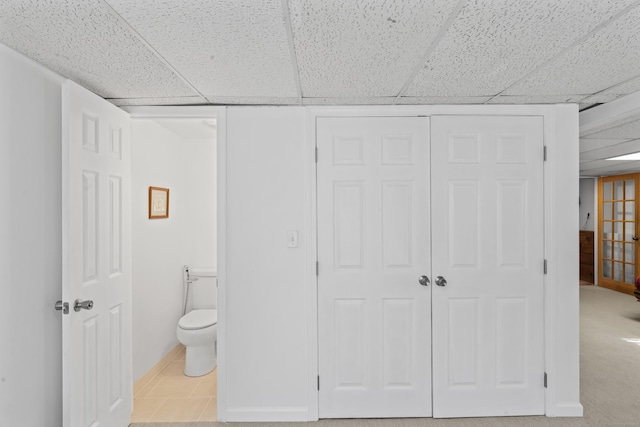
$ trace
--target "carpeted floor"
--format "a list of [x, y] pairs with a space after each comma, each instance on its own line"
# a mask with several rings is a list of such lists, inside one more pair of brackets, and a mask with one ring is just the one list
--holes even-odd
[[[536, 426], [640, 427], [640, 304], [631, 296], [595, 286], [580, 286], [581, 318], [581, 402], [584, 407], [584, 418], [517, 417], [450, 419], [394, 419], [322, 420], [310, 426], [317, 427], [436, 427], [475, 426], [481, 427], [506, 426], [524, 427]], [[211, 427], [224, 425], [216, 422], [199, 422], [195, 423], [133, 423], [130, 427]], [[230, 425], [241, 427], [293, 427], [294, 423], [235, 423]]]

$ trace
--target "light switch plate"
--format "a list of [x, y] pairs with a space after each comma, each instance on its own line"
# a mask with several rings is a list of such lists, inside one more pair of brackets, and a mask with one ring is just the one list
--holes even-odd
[[296, 230], [291, 230], [287, 231], [287, 244], [288, 248], [297, 248], [298, 246], [298, 231]]

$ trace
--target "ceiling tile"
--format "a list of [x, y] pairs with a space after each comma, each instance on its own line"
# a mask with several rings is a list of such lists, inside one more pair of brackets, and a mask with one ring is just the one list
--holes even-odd
[[484, 104], [492, 98], [488, 96], [482, 97], [463, 96], [451, 97], [411, 97], [405, 96], [398, 99], [397, 104], [414, 105], [426, 105], [461, 104]]
[[601, 149], [607, 147], [619, 144], [630, 141], [632, 139], [586, 139], [580, 138], [579, 143], [579, 150], [581, 154], [584, 152]]
[[580, 164], [580, 174], [584, 176], [603, 176], [636, 172], [640, 171], [640, 161], [611, 161], [602, 160], [598, 161], [590, 162]]
[[298, 93], [284, 20], [281, 0], [194, 0], [181, 2], [165, 0], [107, 0], [122, 17], [193, 85], [203, 94], [224, 97], [297, 97]]
[[[418, 96], [493, 95], [499, 93], [536, 67], [548, 60], [598, 25], [629, 5], [634, 0], [614, 1], [591, 0], [583, 1], [561, 1], [555, 0], [533, 1], [511, 0], [480, 0], [470, 2], [463, 8], [459, 16], [407, 91], [407, 95]], [[551, 94], [566, 93], [573, 94], [590, 92], [561, 90]], [[534, 94], [534, 92], [516, 92], [510, 94]]]
[[552, 61], [529, 76], [508, 89], [505, 93], [510, 94], [526, 94], [595, 93], [632, 78], [637, 75], [640, 68], [640, 7], [636, 7], [611, 24], [605, 27], [557, 59]]
[[182, 96], [198, 95], [184, 81], [169, 68], [100, 0], [60, 0], [45, 2], [34, 0], [0, 1], [0, 41], [103, 97], [112, 98]]
[[593, 138], [616, 139], [633, 139], [640, 138], [640, 119], [638, 119], [633, 121], [617, 126], [594, 133], [588, 135], [587, 137], [591, 139]]
[[640, 91], [640, 76], [631, 79], [621, 84], [616, 85], [604, 91], [603, 94], [607, 94], [626, 95]]
[[299, 105], [299, 99], [296, 97], [229, 97], [207, 96], [208, 101], [213, 104], [246, 105]]
[[293, 35], [303, 97], [383, 97], [396, 96], [420, 63], [423, 56], [455, 7], [457, 2], [449, 0], [422, 1], [418, 0], [366, 0], [355, 1], [333, 0], [290, 0], [289, 5]]
[[320, 98], [303, 98], [303, 105], [391, 105], [396, 101], [396, 97], [350, 97], [328, 98], [318, 97]]
[[582, 95], [552, 95], [544, 96], [503, 96], [492, 97], [487, 104], [547, 104], [570, 103], [576, 103], [585, 97]]
[[617, 143], [601, 147], [600, 148], [588, 151], [581, 151], [580, 156], [580, 162], [605, 159], [612, 157], [633, 153], [640, 152], [640, 140], [633, 140], [627, 142]]
[[194, 96], [192, 97], [179, 97], [157, 98], [108, 98], [107, 100], [118, 106], [142, 106], [165, 105], [191, 105], [208, 104], [208, 102], [205, 98], [198, 96]]

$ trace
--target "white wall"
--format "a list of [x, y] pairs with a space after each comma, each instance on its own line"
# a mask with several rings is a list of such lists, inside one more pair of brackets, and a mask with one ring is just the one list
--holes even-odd
[[[221, 236], [220, 271], [222, 327], [219, 351], [218, 414], [226, 421], [280, 420], [311, 420], [317, 417], [317, 395], [314, 378], [318, 368], [314, 360], [316, 320], [313, 315], [315, 275], [309, 275], [308, 268], [315, 262], [314, 253], [308, 246], [313, 237], [308, 218], [313, 207], [309, 197], [313, 183], [308, 177], [313, 164], [307, 143], [313, 138], [314, 114], [335, 115], [418, 115], [448, 114], [543, 115], [550, 159], [545, 163], [545, 250], [549, 266], [545, 281], [545, 368], [548, 374], [549, 387], [546, 391], [546, 413], [550, 416], [582, 416], [579, 392], [579, 306], [578, 283], [578, 113], [575, 105], [554, 106], [442, 106], [341, 108], [337, 107], [313, 108], [227, 108], [226, 144], [220, 145], [221, 187], [226, 189], [226, 200], [221, 199], [220, 216], [226, 228]], [[300, 249], [286, 249], [285, 232], [294, 229], [300, 230]]]
[[[579, 228], [585, 230], [594, 230], [595, 221], [596, 219], [597, 207], [595, 203], [595, 186], [596, 180], [593, 178], [581, 178], [579, 181], [579, 195], [580, 199], [579, 214]], [[587, 214], [589, 214], [588, 221], [587, 220]]]
[[56, 427], [62, 425], [62, 351], [61, 312], [54, 311], [54, 304], [61, 296], [61, 85], [62, 79], [40, 66], [0, 44], [0, 162], [0, 282], [0, 297], [3, 305], [0, 314], [0, 426], [38, 427], [45, 426]]
[[[225, 373], [219, 372], [219, 407], [223, 406], [226, 420], [307, 420], [309, 404], [308, 391], [310, 385], [308, 359], [308, 316], [307, 299], [309, 282], [305, 274], [310, 262], [308, 253], [311, 237], [305, 221], [305, 211], [310, 208], [307, 204], [304, 108], [238, 108], [227, 109], [226, 177], [226, 223], [226, 265], [218, 266], [226, 285], [226, 303], [224, 307], [226, 342], [219, 342], [218, 353], [227, 353], [218, 361]], [[299, 230], [299, 248], [287, 249], [286, 230]]]
[[[133, 330], [133, 371], [134, 381], [139, 379], [177, 344], [176, 327], [182, 312], [184, 293], [182, 278], [182, 269], [185, 264], [195, 267], [215, 268], [215, 145], [213, 140], [196, 140], [186, 139], [148, 119], [134, 119], [132, 125], [132, 200]], [[170, 188], [169, 219], [148, 219], [148, 186]]]

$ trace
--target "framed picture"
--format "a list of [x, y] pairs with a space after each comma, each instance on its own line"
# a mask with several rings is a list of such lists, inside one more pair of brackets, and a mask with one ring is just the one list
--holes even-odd
[[169, 188], [163, 188], [150, 186], [148, 198], [149, 202], [149, 219], [169, 218]]

